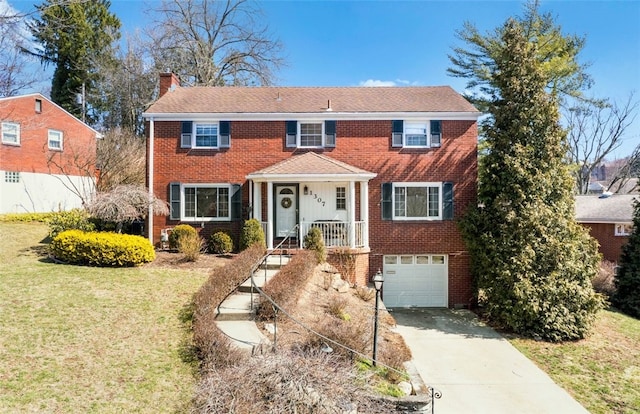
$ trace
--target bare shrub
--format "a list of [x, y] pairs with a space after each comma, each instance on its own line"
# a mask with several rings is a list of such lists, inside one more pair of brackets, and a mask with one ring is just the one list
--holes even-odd
[[337, 249], [329, 253], [328, 262], [334, 266], [346, 281], [355, 286], [356, 274], [356, 255], [352, 253], [349, 249]]
[[324, 290], [328, 290], [332, 285], [333, 279], [333, 274], [328, 272], [323, 272], [323, 285]]
[[406, 372], [403, 362], [411, 360], [411, 353], [403, 340], [401, 345], [389, 346], [382, 346], [379, 359], [384, 365], [392, 368], [390, 371], [388, 368], [384, 374], [385, 379], [394, 384], [407, 379], [402, 373]]
[[180, 253], [183, 254], [184, 260], [191, 262], [195, 262], [200, 256], [205, 247], [204, 242], [200, 236], [196, 233], [189, 233], [178, 239], [177, 244], [177, 248]]
[[359, 298], [366, 302], [370, 301], [374, 298], [375, 298], [376, 293], [375, 289], [367, 287], [368, 286], [357, 286], [355, 290], [355, 295]]
[[358, 380], [352, 364], [333, 355], [320, 352], [289, 351], [250, 359], [247, 363], [240, 366], [207, 372], [196, 392], [194, 400], [194, 410], [198, 413], [229, 413], [233, 414], [256, 413], [280, 413], [317, 414], [350, 412], [354, 411], [370, 413], [387, 413], [396, 412], [393, 403], [378, 400], [374, 401], [367, 397], [364, 391], [363, 381]]
[[594, 290], [607, 296], [610, 297], [614, 294], [616, 290], [615, 283], [615, 263], [608, 261], [602, 261], [598, 274], [592, 279], [592, 283]]
[[[314, 251], [305, 250], [297, 253], [291, 259], [267, 284], [263, 289], [266, 294], [285, 310], [290, 308], [295, 304], [308, 281], [314, 274], [317, 263]], [[260, 295], [260, 300], [256, 309], [256, 315], [258, 319], [264, 321], [274, 319], [274, 310], [270, 301]]]
[[[348, 321], [325, 320], [314, 326], [317, 332], [326, 337], [344, 346], [339, 346], [332, 343], [326, 344], [333, 348], [334, 353], [345, 357], [349, 360], [353, 360], [357, 356], [353, 351], [364, 354], [370, 349], [372, 334], [369, 324], [356, 323]], [[320, 349], [326, 343], [325, 339], [310, 332], [307, 337], [304, 346], [307, 349]]]
[[345, 321], [349, 321], [350, 317], [346, 310], [348, 306], [348, 302], [346, 297], [340, 296], [335, 296], [335, 295], [331, 297], [327, 306], [327, 312], [331, 315], [337, 318]]

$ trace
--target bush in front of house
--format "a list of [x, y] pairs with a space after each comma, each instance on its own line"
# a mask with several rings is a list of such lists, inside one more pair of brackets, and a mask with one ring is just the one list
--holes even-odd
[[622, 255], [619, 263], [620, 265], [615, 282], [616, 288], [616, 292], [612, 299], [613, 305], [627, 314], [637, 318], [640, 317], [640, 201], [634, 201], [634, 208], [633, 229], [628, 241], [623, 247]]
[[49, 246], [50, 252], [56, 259], [72, 264], [108, 267], [125, 267], [134, 266], [153, 261], [155, 257], [155, 251], [149, 240], [140, 236], [136, 236], [112, 233], [86, 232], [79, 230], [69, 230], [60, 233], [53, 238]]
[[226, 232], [222, 231], [217, 231], [210, 236], [208, 244], [209, 251], [213, 253], [223, 255], [232, 252], [233, 248], [233, 240], [231, 236]]
[[169, 247], [172, 249], [178, 249], [178, 240], [183, 237], [187, 237], [197, 235], [197, 231], [191, 225], [185, 224], [181, 224], [174, 227], [171, 232], [169, 236]]
[[[314, 252], [305, 250], [299, 252], [292, 256], [291, 260], [274, 275], [263, 289], [264, 293], [272, 299], [285, 310], [291, 307], [298, 299], [299, 295], [303, 290], [309, 279], [313, 276], [317, 263], [314, 256]], [[260, 296], [259, 303], [256, 309], [256, 315], [259, 320], [272, 320], [275, 316], [273, 308], [270, 301], [263, 296]]]
[[179, 253], [183, 254], [185, 260], [191, 262], [195, 262], [200, 256], [204, 248], [204, 242], [202, 238], [195, 232], [188, 232], [181, 236], [177, 240], [177, 249]]
[[68, 211], [62, 211], [51, 214], [47, 221], [49, 228], [49, 236], [52, 238], [56, 237], [58, 234], [67, 230], [79, 230], [87, 232], [91, 232], [95, 230], [95, 226], [91, 219], [89, 213], [84, 210], [78, 209], [73, 209]]
[[323, 263], [326, 261], [327, 255], [326, 249], [321, 230], [317, 227], [311, 227], [308, 232], [305, 236], [303, 240], [305, 249], [307, 249], [314, 252], [317, 263]]
[[266, 246], [265, 241], [265, 236], [260, 223], [257, 219], [250, 219], [245, 221], [242, 229], [240, 241], [240, 251], [244, 250], [250, 247], [255, 244], [257, 244], [263, 248]]

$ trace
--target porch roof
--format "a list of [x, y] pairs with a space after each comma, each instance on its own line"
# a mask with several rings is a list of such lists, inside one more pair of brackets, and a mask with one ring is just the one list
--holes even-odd
[[294, 156], [265, 168], [249, 174], [246, 178], [256, 181], [289, 181], [293, 180], [306, 181], [367, 181], [375, 177], [377, 174], [358, 168], [324, 155], [313, 152], [306, 152], [306, 153]]

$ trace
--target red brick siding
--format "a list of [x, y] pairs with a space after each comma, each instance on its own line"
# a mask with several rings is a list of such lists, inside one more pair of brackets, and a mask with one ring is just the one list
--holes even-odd
[[613, 223], [582, 223], [589, 231], [591, 236], [595, 238], [599, 243], [599, 250], [602, 254], [605, 261], [618, 262], [622, 253], [622, 246], [628, 242], [629, 238], [628, 236], [614, 236], [615, 226]]
[[[443, 137], [441, 148], [413, 150], [391, 147], [391, 120], [378, 121], [337, 121], [337, 147], [317, 151], [335, 159], [377, 174], [369, 183], [369, 236], [371, 252], [367, 266], [359, 266], [359, 279], [364, 283], [378, 268], [382, 268], [382, 254], [397, 254], [441, 253], [449, 255], [449, 305], [468, 304], [471, 296], [471, 285], [468, 260], [463, 242], [454, 221], [428, 221], [412, 222], [382, 221], [381, 216], [381, 185], [385, 182], [433, 182], [454, 181], [455, 218], [459, 218], [467, 206], [476, 202], [477, 184], [477, 164], [476, 160], [477, 126], [475, 121], [442, 121]], [[305, 150], [285, 148], [285, 121], [232, 121], [231, 126], [231, 148], [216, 151], [180, 149], [181, 122], [155, 122], [155, 164], [154, 193], [164, 199], [168, 198], [168, 184], [174, 181], [196, 183], [243, 183], [243, 205], [247, 206], [249, 193], [245, 178], [248, 173], [267, 167]], [[158, 240], [161, 228], [177, 224], [164, 217], [155, 217], [154, 222], [154, 240]], [[266, 186], [263, 185], [263, 217], [266, 217]], [[204, 227], [221, 227], [218, 222]]]
[[[72, 116], [42, 97], [35, 95], [29, 95], [12, 99], [0, 100], [0, 122], [11, 122], [20, 124], [20, 146], [0, 144], [0, 169], [7, 171], [12, 171], [74, 175], [84, 176], [89, 172], [94, 173], [95, 166], [96, 144], [95, 132]], [[60, 131], [63, 133], [63, 151], [48, 150], [48, 129]], [[42, 113], [35, 113], [35, 99], [42, 99]], [[50, 163], [50, 158], [55, 163]]]

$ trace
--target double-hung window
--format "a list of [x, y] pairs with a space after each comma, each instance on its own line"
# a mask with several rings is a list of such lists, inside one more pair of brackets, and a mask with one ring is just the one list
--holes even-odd
[[213, 122], [207, 121], [183, 121], [181, 127], [181, 148], [210, 149], [226, 148], [230, 147], [230, 121]]
[[437, 120], [423, 121], [409, 121], [397, 120], [392, 122], [392, 147], [419, 148], [423, 148], [440, 147], [442, 135], [441, 132], [441, 121]]
[[425, 182], [401, 182], [397, 183], [383, 183], [382, 188], [382, 215], [384, 220], [447, 220], [453, 218], [453, 184], [449, 182], [437, 182], [433, 183]]
[[6, 122], [2, 122], [0, 126], [2, 135], [2, 143], [12, 145], [20, 145], [20, 126], [18, 123]]
[[313, 148], [336, 147], [336, 121], [330, 121], [286, 121], [286, 147], [309, 148]]
[[48, 133], [48, 148], [52, 150], [57, 150], [61, 151], [63, 148], [63, 134], [61, 131], [53, 130], [49, 130]]
[[197, 184], [177, 183], [170, 183], [169, 199], [171, 210], [170, 217], [172, 220], [195, 221], [227, 221], [240, 219], [241, 209], [241, 186], [238, 184]]

